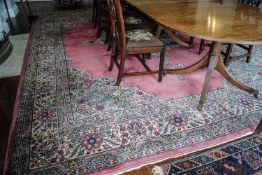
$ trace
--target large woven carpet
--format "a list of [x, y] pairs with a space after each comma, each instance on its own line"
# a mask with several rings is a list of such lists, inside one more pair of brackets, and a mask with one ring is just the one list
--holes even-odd
[[[70, 67], [64, 53], [63, 34], [76, 26], [87, 22], [91, 16], [90, 12], [76, 11], [77, 12], [60, 13], [40, 18], [34, 24], [32, 33], [30, 49], [28, 49], [20, 84], [14, 118], [11, 130], [9, 148], [5, 164], [5, 171], [13, 174], [115, 174], [131, 170], [137, 167], [211, 147], [251, 134], [261, 118], [262, 114], [261, 96], [257, 99], [250, 95], [239, 90], [224, 82], [224, 87], [209, 93], [203, 112], [195, 110], [200, 95], [193, 95], [186, 97], [161, 100], [157, 97], [135, 87], [115, 86], [113, 77], [94, 77], [92, 73]], [[251, 65], [240, 61], [231, 64], [230, 71], [241, 81], [261, 91], [262, 87], [261, 65], [261, 50], [257, 47], [254, 51], [254, 58]]]

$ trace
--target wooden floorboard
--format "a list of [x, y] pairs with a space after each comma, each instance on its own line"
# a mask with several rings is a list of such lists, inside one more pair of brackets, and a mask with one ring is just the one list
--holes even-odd
[[0, 172], [2, 172], [3, 165], [4, 161], [5, 151], [7, 146], [7, 142], [9, 133], [9, 130], [12, 118], [13, 109], [16, 96], [17, 89], [19, 80], [19, 77], [12, 77], [10, 78], [6, 78], [0, 79], [0, 163]]

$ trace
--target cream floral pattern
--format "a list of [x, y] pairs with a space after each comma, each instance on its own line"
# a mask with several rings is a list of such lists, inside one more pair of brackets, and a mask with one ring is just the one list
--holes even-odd
[[127, 17], [126, 16], [125, 21], [126, 24], [137, 25], [142, 23], [142, 19], [135, 17], [129, 16], [131, 17]]
[[149, 41], [154, 38], [153, 34], [147, 31], [139, 29], [135, 30], [128, 31], [126, 32], [126, 36], [129, 40], [138, 41]]

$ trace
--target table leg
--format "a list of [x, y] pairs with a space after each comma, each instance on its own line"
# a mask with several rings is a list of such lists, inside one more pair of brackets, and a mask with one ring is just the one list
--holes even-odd
[[199, 103], [197, 107], [197, 109], [201, 111], [203, 107], [205, 100], [206, 95], [208, 90], [208, 86], [214, 69], [218, 70], [221, 75], [230, 83], [240, 89], [247, 92], [252, 94], [257, 98], [259, 92], [256, 90], [240, 83], [234, 79], [233, 78], [229, 73], [226, 68], [220, 55], [222, 55], [220, 53], [222, 45], [222, 43], [218, 42], [213, 42], [212, 48], [211, 50], [210, 63], [209, 61], [208, 71], [206, 75], [204, 84], [201, 95]]
[[247, 92], [253, 94], [257, 99], [258, 97], [259, 92], [256, 90], [240, 83], [234, 79], [233, 78], [229, 73], [226, 68], [225, 65], [224, 65], [222, 60], [220, 59], [218, 63], [216, 68], [223, 77], [230, 83], [240, 89]]
[[208, 88], [211, 78], [213, 72], [216, 67], [217, 64], [219, 59], [220, 59], [220, 49], [222, 46], [222, 44], [217, 42], [214, 42], [212, 48], [210, 55], [210, 59], [207, 72], [204, 83], [202, 91], [200, 98], [199, 105], [198, 103], [197, 109], [201, 111], [203, 107], [206, 97], [207, 91], [208, 93]]

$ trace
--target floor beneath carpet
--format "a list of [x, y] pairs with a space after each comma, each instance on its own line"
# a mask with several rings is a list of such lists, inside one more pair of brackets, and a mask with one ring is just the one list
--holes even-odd
[[2, 168], [4, 160], [5, 152], [7, 145], [7, 141], [8, 137], [9, 129], [11, 122], [12, 115], [16, 93], [18, 85], [19, 78], [18, 76], [16, 77], [12, 77], [1, 79], [0, 80], [0, 128], [0, 172], [2, 172]]

